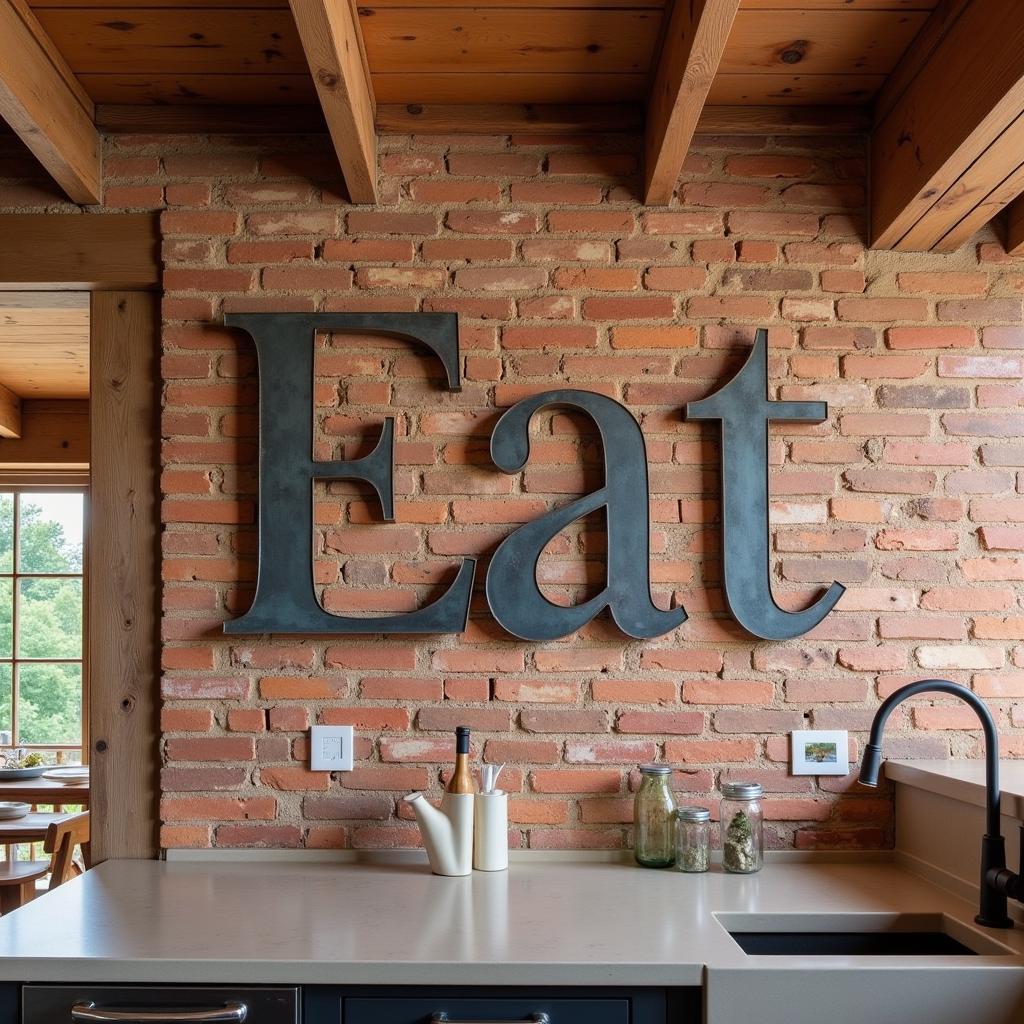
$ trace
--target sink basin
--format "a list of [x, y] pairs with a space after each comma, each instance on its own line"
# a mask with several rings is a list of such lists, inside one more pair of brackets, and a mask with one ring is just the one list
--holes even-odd
[[942, 931], [820, 932], [797, 931], [791, 932], [743, 932], [731, 931], [730, 935], [747, 954], [754, 955], [804, 956], [809, 955], [902, 956], [958, 955], [977, 956], [976, 952]]
[[1011, 955], [1014, 951], [987, 936], [941, 914], [758, 914], [726, 913], [717, 915], [718, 921], [746, 954], [758, 956], [842, 956], [899, 957]]

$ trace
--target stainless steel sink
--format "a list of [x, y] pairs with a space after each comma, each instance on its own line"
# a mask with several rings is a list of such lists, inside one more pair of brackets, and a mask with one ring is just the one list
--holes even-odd
[[900, 957], [1012, 955], [1014, 951], [993, 939], [941, 914], [758, 914], [724, 913], [715, 916], [745, 954], [759, 956], [835, 956]]
[[942, 931], [826, 932], [757, 932], [731, 931], [730, 935], [747, 954], [756, 955], [802, 956], [806, 955], [901, 956], [956, 955], [965, 956], [976, 956], [976, 952]]

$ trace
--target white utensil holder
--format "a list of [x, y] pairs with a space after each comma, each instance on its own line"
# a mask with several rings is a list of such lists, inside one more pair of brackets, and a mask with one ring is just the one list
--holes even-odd
[[500, 871], [508, 869], [508, 794], [501, 791], [486, 793], [480, 793], [475, 796], [474, 839], [474, 854], [473, 865], [476, 870], [485, 871]]

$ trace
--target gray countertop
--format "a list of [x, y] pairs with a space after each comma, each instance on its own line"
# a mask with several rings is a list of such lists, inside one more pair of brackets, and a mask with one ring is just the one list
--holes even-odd
[[[351, 863], [280, 861], [110, 861], [0, 920], [0, 981], [349, 984], [699, 985], [709, 971], [863, 968], [863, 957], [750, 957], [733, 942], [715, 915], [732, 913], [893, 915], [899, 913], [946, 915], [965, 928], [1011, 947], [1013, 955], [971, 957], [973, 967], [1024, 972], [1023, 930], [995, 933], [975, 928], [971, 905], [892, 863], [869, 858], [860, 863], [791, 859], [772, 860], [757, 876], [729, 876], [719, 869], [702, 876], [641, 869], [623, 862], [524, 857], [505, 872], [446, 879], [430, 875], [422, 854], [378, 855]], [[964, 967], [963, 957], [930, 957], [928, 968]], [[911, 966], [902, 958], [886, 959], [886, 968]]]

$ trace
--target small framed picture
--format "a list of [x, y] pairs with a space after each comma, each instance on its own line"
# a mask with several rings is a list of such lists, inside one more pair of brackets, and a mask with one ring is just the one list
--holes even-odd
[[844, 776], [849, 773], [848, 749], [848, 733], [844, 730], [798, 730], [791, 733], [791, 770], [793, 775], [835, 775]]

